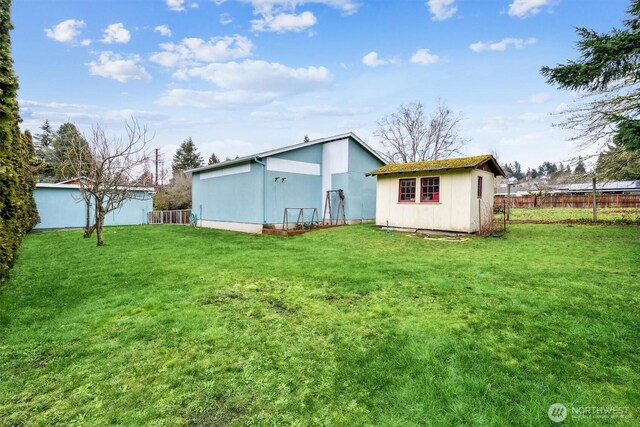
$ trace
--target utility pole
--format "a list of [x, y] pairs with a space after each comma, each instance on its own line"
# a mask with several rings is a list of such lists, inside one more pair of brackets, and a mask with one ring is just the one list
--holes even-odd
[[159, 154], [159, 150], [157, 147], [155, 150], [155, 186], [157, 190], [158, 184], [158, 164]]

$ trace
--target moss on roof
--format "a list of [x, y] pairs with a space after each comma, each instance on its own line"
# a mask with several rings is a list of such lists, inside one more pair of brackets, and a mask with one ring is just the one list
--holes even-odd
[[421, 162], [403, 163], [389, 164], [372, 171], [366, 175], [377, 175], [397, 173], [426, 171], [450, 169], [473, 168], [492, 158], [492, 154], [483, 155], [436, 160], [425, 161]]

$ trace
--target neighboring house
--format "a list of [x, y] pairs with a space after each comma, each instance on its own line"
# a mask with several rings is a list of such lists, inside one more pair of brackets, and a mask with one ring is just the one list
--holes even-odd
[[[34, 196], [41, 221], [36, 225], [36, 229], [82, 228], [86, 225], [87, 210], [86, 204], [81, 196], [79, 184], [67, 183], [50, 184], [44, 183], [38, 183], [34, 192]], [[130, 225], [147, 223], [147, 213], [152, 211], [152, 199], [153, 189], [147, 188], [137, 188], [132, 191], [133, 198], [127, 201], [118, 209], [108, 213], [105, 219], [105, 225]], [[93, 224], [94, 211], [93, 206], [89, 213]]]
[[479, 231], [484, 224], [490, 223], [493, 219], [494, 180], [496, 176], [504, 176], [504, 172], [493, 156], [489, 155], [399, 164], [390, 164], [372, 171], [366, 175], [377, 176], [376, 225], [400, 228], [449, 231], [471, 233]]
[[[634, 181], [600, 181], [596, 183], [596, 190], [598, 193], [609, 194], [640, 194], [640, 180]], [[559, 184], [553, 186], [552, 193], [565, 194], [589, 194], [593, 192], [593, 185], [591, 181], [586, 183]]]
[[[593, 193], [593, 186], [592, 182], [585, 182], [583, 183], [543, 184], [531, 184], [528, 186], [512, 186], [511, 191], [511, 196], [515, 197], [541, 193], [558, 195], [565, 194], [584, 195]], [[598, 181], [596, 184], [596, 192], [599, 194], [640, 194], [640, 179], [633, 181]], [[500, 186], [496, 192], [496, 196], [507, 196], [507, 186]]]
[[[375, 219], [375, 178], [366, 178], [365, 173], [386, 163], [378, 154], [353, 133], [348, 133], [281, 148], [191, 170], [192, 176], [192, 212], [196, 215], [200, 226], [250, 232], [261, 233], [264, 225], [282, 225], [285, 208], [310, 208], [305, 213], [306, 221], [310, 220], [312, 209], [316, 207], [320, 221], [323, 217], [327, 190], [343, 190], [344, 197], [345, 215], [347, 222]], [[337, 204], [337, 193], [332, 193], [332, 209], [335, 217]]]

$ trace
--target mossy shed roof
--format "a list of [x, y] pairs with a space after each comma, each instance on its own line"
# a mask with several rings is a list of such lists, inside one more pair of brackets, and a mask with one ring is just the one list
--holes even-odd
[[489, 154], [475, 156], [454, 158], [438, 160], [434, 160], [419, 162], [389, 164], [367, 173], [367, 176], [422, 172], [425, 171], [450, 170], [455, 169], [471, 169], [478, 168], [486, 164], [494, 174], [504, 176], [504, 172], [493, 156]]

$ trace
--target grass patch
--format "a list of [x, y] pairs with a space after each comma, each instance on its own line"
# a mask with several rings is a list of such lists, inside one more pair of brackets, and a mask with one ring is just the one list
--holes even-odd
[[99, 248], [76, 232], [36, 232], [27, 236], [9, 281], [0, 292], [0, 425], [389, 425], [548, 425], [548, 405], [630, 407], [628, 419], [568, 419], [574, 425], [626, 425], [637, 421], [640, 398], [640, 277], [640, 227], [512, 225], [507, 239], [475, 238], [457, 244], [387, 233], [369, 225], [326, 229], [294, 237], [253, 235], [177, 226], [116, 227], [105, 230], [108, 246]]
[[[516, 208], [511, 209], [510, 220], [519, 221], [568, 221], [589, 222], [593, 220], [593, 212], [592, 208]], [[636, 223], [640, 224], [640, 208], [599, 208], [597, 211], [597, 217], [599, 222], [612, 223]]]

